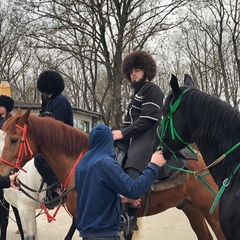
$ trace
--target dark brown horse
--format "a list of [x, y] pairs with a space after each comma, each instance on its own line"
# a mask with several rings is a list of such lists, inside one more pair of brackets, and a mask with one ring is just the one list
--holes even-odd
[[[3, 162], [0, 163], [0, 175], [7, 175], [12, 167], [11, 165], [24, 168], [24, 164], [32, 158], [36, 153], [40, 153], [45, 156], [49, 163], [60, 180], [64, 184], [66, 183], [66, 190], [74, 188], [74, 172], [67, 183], [66, 181], [77, 160], [81, 155], [85, 154], [89, 147], [88, 135], [80, 130], [73, 128], [51, 118], [41, 118], [37, 116], [30, 115], [30, 110], [28, 110], [22, 115], [20, 108], [15, 115], [6, 122], [3, 129], [6, 133], [5, 143], [1, 158], [2, 161], [7, 160], [10, 165]], [[181, 206], [188, 199], [182, 209], [188, 218], [193, 229], [199, 239], [213, 239], [205, 220], [209, 223], [218, 239], [225, 239], [223, 235], [219, 224], [218, 207], [212, 215], [208, 213], [214, 198], [211, 192], [197, 179], [195, 179], [193, 175], [189, 175], [188, 179], [180, 186], [165, 191], [157, 192], [152, 192], [144, 196], [142, 200], [142, 209], [140, 209], [138, 215], [141, 216], [145, 215], [147, 216], [159, 213], [171, 207]], [[72, 191], [68, 193], [66, 200], [66, 205], [74, 219], [76, 216], [76, 192]], [[205, 166], [201, 156], [198, 161], [188, 161], [192, 170], [197, 170], [201, 169]], [[208, 183], [217, 191], [217, 187], [210, 175], [207, 178]], [[25, 150], [21, 153], [21, 149]]]
[[[144, 214], [145, 200], [148, 196], [147, 197], [146, 193], [142, 200], [142, 207], [138, 214], [139, 217], [144, 216], [148, 216], [156, 214], [164, 211], [168, 209], [173, 207], [177, 207], [183, 211], [189, 220], [192, 228], [196, 234], [199, 240], [202, 239], [213, 239], [211, 234], [206, 223], [206, 221], [208, 222], [215, 234], [218, 240], [221, 239], [226, 239], [223, 234], [219, 223], [218, 206], [212, 215], [209, 212], [209, 211], [214, 200], [214, 195], [207, 188], [199, 179], [195, 178], [193, 174], [188, 174], [188, 179], [181, 185], [177, 187], [167, 190], [158, 192], [151, 192], [148, 212]], [[189, 169], [193, 171], [197, 171], [202, 169], [206, 166], [200, 154], [198, 157], [198, 161], [192, 160], [188, 160], [189, 165]], [[216, 192], [219, 190], [212, 178], [211, 175], [207, 175], [204, 179], [212, 188]]]

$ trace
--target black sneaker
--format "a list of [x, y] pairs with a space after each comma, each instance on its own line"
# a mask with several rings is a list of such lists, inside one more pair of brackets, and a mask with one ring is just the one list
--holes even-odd
[[130, 216], [129, 219], [129, 230], [132, 231], [138, 231], [137, 220], [137, 218], [133, 216]]

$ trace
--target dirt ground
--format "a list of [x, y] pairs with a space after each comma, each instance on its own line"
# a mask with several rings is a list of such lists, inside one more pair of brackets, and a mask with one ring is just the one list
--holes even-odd
[[[197, 239], [196, 236], [190, 226], [188, 220], [184, 214], [179, 210], [173, 208], [161, 213], [153, 216], [145, 217], [141, 218], [140, 224], [141, 226], [138, 235], [135, 239], [144, 240], [192, 240]], [[56, 217], [56, 221], [48, 223], [45, 215], [42, 215], [37, 218], [38, 232], [39, 240], [63, 240], [68, 231], [71, 224], [71, 219], [62, 207], [58, 213]], [[7, 240], [20, 240], [20, 235], [15, 233], [17, 229], [15, 222], [9, 218], [9, 224], [8, 231]], [[74, 235], [73, 240], [80, 240], [77, 230]], [[9, 217], [14, 218], [12, 212], [11, 212]], [[213, 240], [216, 240], [215, 235]], [[53, 211], [50, 212], [52, 215]]]

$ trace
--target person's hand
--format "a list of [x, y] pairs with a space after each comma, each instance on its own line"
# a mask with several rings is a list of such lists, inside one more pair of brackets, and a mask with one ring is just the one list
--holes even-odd
[[123, 135], [121, 131], [119, 130], [114, 130], [112, 131], [113, 137], [114, 140], [118, 140], [123, 138]]
[[163, 155], [162, 151], [156, 151], [156, 152], [152, 154], [151, 161], [152, 162], [159, 166], [160, 167], [162, 167], [166, 162], [166, 161]]
[[141, 202], [141, 199], [133, 200], [135, 199], [130, 199], [121, 195], [120, 194], [121, 200], [121, 202], [126, 203], [130, 203], [134, 206], [139, 206]]
[[17, 177], [18, 176], [18, 172], [15, 172], [15, 173], [9, 176], [10, 180], [10, 187], [17, 189], [19, 189], [19, 185], [18, 187], [19, 184], [19, 181]]

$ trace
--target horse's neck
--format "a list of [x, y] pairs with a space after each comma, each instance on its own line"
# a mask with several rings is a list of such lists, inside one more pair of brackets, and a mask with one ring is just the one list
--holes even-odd
[[221, 153], [216, 150], [216, 147], [212, 146], [211, 143], [207, 144], [202, 144], [198, 143], [199, 149], [208, 168], [212, 176], [220, 189], [221, 185], [222, 187], [223, 180], [229, 177], [228, 169], [227, 168], [223, 166], [226, 160], [224, 157], [223, 160], [217, 163], [216, 165], [212, 166], [210, 165], [212, 164], [224, 154], [224, 152], [221, 152]]
[[73, 168], [76, 161], [77, 161], [77, 157], [73, 156], [68, 156], [60, 152], [56, 153], [53, 152], [55, 151], [42, 151], [42, 153], [40, 154], [44, 155], [47, 161], [59, 179], [62, 183], [64, 183], [68, 177], [68, 176], [70, 172]]

